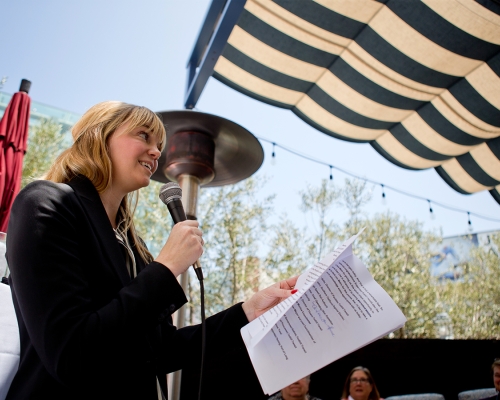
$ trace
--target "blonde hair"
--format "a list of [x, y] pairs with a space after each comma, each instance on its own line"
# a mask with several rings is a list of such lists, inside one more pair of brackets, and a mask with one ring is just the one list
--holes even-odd
[[[166, 134], [163, 123], [155, 113], [145, 107], [138, 106], [116, 101], [107, 101], [93, 105], [73, 127], [72, 132], [74, 144], [60, 155], [43, 178], [58, 183], [66, 183], [77, 176], [82, 175], [88, 178], [99, 193], [103, 192], [111, 185], [112, 165], [108, 152], [107, 143], [112, 134], [122, 125], [127, 124], [129, 132], [138, 127], [145, 127], [149, 133], [157, 137], [160, 151], [165, 147]], [[137, 206], [138, 192], [129, 193], [122, 201], [119, 213], [123, 223], [123, 229], [131, 232], [132, 246], [136, 246], [140, 255], [146, 262], [150, 262], [153, 258], [143, 242], [137, 237], [133, 221], [133, 215]]]

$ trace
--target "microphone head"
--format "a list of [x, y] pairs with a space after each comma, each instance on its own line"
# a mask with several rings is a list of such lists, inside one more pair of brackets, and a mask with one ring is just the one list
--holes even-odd
[[167, 205], [169, 203], [173, 200], [177, 199], [180, 200], [182, 199], [182, 190], [178, 184], [179, 183], [173, 182], [169, 182], [165, 184], [160, 188], [159, 197], [163, 203]]

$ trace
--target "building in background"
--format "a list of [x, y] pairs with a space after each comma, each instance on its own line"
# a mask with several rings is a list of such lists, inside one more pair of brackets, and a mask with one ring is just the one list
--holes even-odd
[[[53, 120], [62, 126], [61, 133], [68, 134], [73, 126], [79, 119], [81, 115], [37, 102], [32, 100], [31, 103], [30, 118], [29, 127], [39, 124], [42, 119], [51, 119]], [[11, 94], [0, 92], [0, 117], [2, 117], [9, 102], [12, 96]]]
[[462, 276], [466, 265], [470, 261], [471, 255], [471, 250], [477, 247], [484, 247], [492, 250], [498, 253], [499, 249], [497, 249], [491, 240], [491, 236], [500, 233], [500, 231], [488, 231], [490, 232], [472, 233], [465, 235], [449, 237], [444, 238], [438, 249], [432, 254], [431, 263], [431, 272], [433, 276], [443, 279], [457, 280]]

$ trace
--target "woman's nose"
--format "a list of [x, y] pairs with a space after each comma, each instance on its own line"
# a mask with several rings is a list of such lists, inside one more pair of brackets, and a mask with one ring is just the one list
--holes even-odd
[[153, 156], [155, 160], [159, 158], [161, 154], [161, 151], [156, 147], [155, 147], [151, 149], [149, 153]]

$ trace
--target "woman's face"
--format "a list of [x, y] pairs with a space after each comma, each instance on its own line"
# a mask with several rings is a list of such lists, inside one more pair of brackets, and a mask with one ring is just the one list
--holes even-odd
[[112, 164], [112, 174], [111, 187], [118, 195], [122, 196], [133, 191], [149, 185], [151, 176], [156, 170], [158, 166], [158, 159], [161, 153], [158, 147], [158, 142], [156, 137], [148, 132], [145, 127], [138, 127], [128, 132], [128, 124], [124, 124], [117, 129], [111, 136], [108, 141], [108, 148], [109, 154]]
[[351, 375], [350, 382], [349, 393], [351, 397], [355, 400], [367, 400], [373, 388], [372, 384], [369, 381], [367, 374], [361, 370], [357, 370]]

